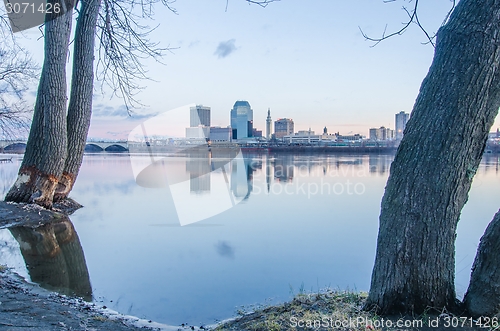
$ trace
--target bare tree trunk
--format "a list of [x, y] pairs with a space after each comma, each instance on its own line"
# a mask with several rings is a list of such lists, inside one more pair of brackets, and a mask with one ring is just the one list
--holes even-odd
[[72, 9], [64, 14], [45, 23], [45, 56], [37, 96], [32, 124], [24, 158], [16, 182], [7, 194], [5, 200], [17, 202], [34, 202], [47, 208], [51, 208], [53, 196], [58, 180], [62, 173], [66, 158], [67, 139], [66, 132], [66, 108], [67, 98], [66, 75], [66, 60], [72, 21]]
[[471, 183], [482, 156], [490, 129], [500, 106], [500, 0], [477, 1], [461, 0], [457, 6], [448, 23], [440, 29], [433, 62], [428, 74], [423, 82], [410, 119], [393, 163], [382, 203], [376, 257], [366, 308], [374, 308], [383, 313], [420, 313], [429, 307], [454, 309], [456, 302], [454, 280], [456, 228], [462, 208], [466, 202]]
[[500, 210], [495, 215], [481, 239], [477, 254], [473, 265], [470, 283], [466, 294], [464, 298], [465, 307], [471, 315], [475, 317], [486, 316], [493, 316], [500, 312], [500, 264], [498, 258], [498, 254], [500, 251]]
[[73, 186], [79, 171], [81, 165], [92, 112], [92, 102], [94, 78], [94, 66], [93, 68], [96, 31], [96, 27], [100, 4], [100, 0], [82, 0], [75, 31], [73, 67], [70, 97], [67, 119], [67, 130], [68, 136], [67, 157], [63, 173], [59, 180], [59, 184], [54, 197], [55, 201], [61, 200], [67, 197]]

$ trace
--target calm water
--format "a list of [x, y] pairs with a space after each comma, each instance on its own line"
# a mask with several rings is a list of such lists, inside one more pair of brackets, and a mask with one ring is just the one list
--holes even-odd
[[[375, 249], [380, 203], [392, 157], [388, 155], [262, 155], [256, 155], [228, 163], [212, 158], [157, 157], [155, 166], [142, 170], [152, 161], [149, 156], [114, 155], [103, 153], [86, 156], [72, 197], [86, 207], [70, 216], [83, 248], [95, 301], [117, 311], [170, 324], [206, 324], [233, 316], [241, 306], [287, 300], [300, 290], [313, 291], [327, 287], [345, 289], [368, 290]], [[500, 181], [498, 156], [487, 155], [481, 163], [459, 225], [457, 243], [457, 292], [461, 296], [467, 287], [470, 268], [480, 236], [499, 207]], [[20, 273], [29, 278], [18, 244], [9, 230], [0, 230], [0, 263], [12, 266]], [[20, 159], [11, 164], [0, 164], [0, 188], [4, 194], [15, 178]], [[148, 177], [136, 175], [151, 170]]]

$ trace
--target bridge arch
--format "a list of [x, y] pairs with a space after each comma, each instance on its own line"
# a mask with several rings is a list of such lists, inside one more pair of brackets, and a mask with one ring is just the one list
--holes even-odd
[[26, 149], [26, 143], [14, 143], [9, 145], [8, 145], [3, 148], [4, 152], [15, 152], [15, 153], [19, 152], [24, 153], [24, 152]]
[[109, 152], [124, 152], [128, 151], [128, 149], [122, 146], [117, 144], [113, 144], [105, 148], [104, 151]]
[[84, 151], [87, 152], [101, 152], [105, 150], [97, 144], [89, 143], [90, 144], [86, 144]]

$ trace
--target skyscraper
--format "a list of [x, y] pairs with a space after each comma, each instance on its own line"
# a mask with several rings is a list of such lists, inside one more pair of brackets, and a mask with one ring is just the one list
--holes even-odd
[[232, 136], [233, 139], [241, 139], [245, 138], [252, 137], [253, 125], [253, 111], [247, 101], [236, 101], [230, 113], [231, 120]]
[[269, 140], [271, 139], [271, 134], [272, 120], [270, 114], [270, 110], [268, 107], [268, 114], [266, 120], [266, 139]]
[[205, 139], [209, 137], [210, 127], [210, 114], [211, 110], [210, 107], [206, 107], [202, 105], [197, 105], [190, 108], [190, 127], [186, 129], [186, 138], [201, 138]]
[[190, 108], [190, 127], [197, 127], [201, 125], [202, 126], [210, 127], [211, 123], [210, 116], [211, 109], [210, 107], [206, 107], [202, 105], [197, 105], [195, 106]]
[[275, 137], [278, 139], [282, 138], [287, 135], [292, 135], [294, 132], [294, 123], [292, 119], [284, 118], [282, 118], [275, 121]]
[[404, 112], [405, 111], [401, 111], [401, 112], [396, 114], [395, 117], [395, 138], [399, 140], [403, 138], [403, 134], [410, 115], [409, 114]]

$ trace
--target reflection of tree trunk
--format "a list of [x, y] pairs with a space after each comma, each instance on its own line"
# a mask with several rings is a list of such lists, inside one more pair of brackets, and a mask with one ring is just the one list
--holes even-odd
[[76, 232], [70, 220], [65, 216], [61, 221], [54, 223], [48, 223], [36, 228], [25, 226], [11, 227], [10, 231], [19, 243], [21, 251], [26, 263], [32, 281], [40, 283], [43, 286], [65, 293], [80, 296], [87, 300], [91, 299], [92, 294], [89, 276], [82, 248]]

